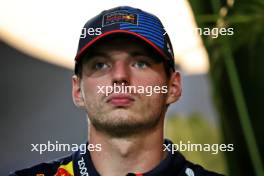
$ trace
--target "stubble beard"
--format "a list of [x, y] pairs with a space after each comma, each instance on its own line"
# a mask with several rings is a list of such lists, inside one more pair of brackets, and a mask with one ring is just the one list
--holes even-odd
[[101, 132], [107, 135], [112, 137], [119, 138], [130, 137], [135, 135], [139, 135], [155, 129], [158, 125], [162, 119], [162, 114], [161, 112], [151, 116], [142, 118], [144, 117], [134, 117], [136, 116], [132, 114], [123, 113], [122, 115], [122, 108], [118, 114], [118, 110], [113, 114], [109, 114], [105, 113], [99, 116], [95, 117], [91, 117], [89, 118], [91, 125], [93, 125], [96, 130]]

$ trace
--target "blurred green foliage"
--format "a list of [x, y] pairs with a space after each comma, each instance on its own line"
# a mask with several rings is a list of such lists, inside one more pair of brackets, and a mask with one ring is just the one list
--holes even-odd
[[[165, 136], [173, 141], [173, 143], [177, 144], [181, 141], [186, 144], [190, 141], [190, 143], [195, 144], [222, 144], [222, 138], [220, 128], [207, 120], [207, 119], [200, 114], [194, 113], [187, 117], [179, 115], [174, 115], [167, 118], [165, 128]], [[206, 169], [214, 171], [220, 173], [226, 174], [225, 152], [220, 151], [216, 154], [212, 154], [212, 151], [181, 151], [182, 154], [189, 160], [194, 163], [196, 163], [206, 168]]]
[[226, 143], [234, 143], [235, 147], [234, 152], [226, 153], [228, 173], [231, 175], [247, 176], [252, 175], [264, 176], [263, 166], [264, 150], [263, 110], [264, 88], [264, 61], [263, 57], [264, 45], [264, 0], [241, 0], [237, 1], [231, 0], [213, 0], [209, 1], [201, 0], [189, 0], [199, 27], [207, 27], [212, 28], [217, 27], [234, 28], [234, 36], [221, 36], [215, 39], [210, 36], [202, 36], [203, 41], [208, 52], [210, 64], [210, 72], [215, 102], [220, 118], [220, 124], [223, 131], [223, 138]]

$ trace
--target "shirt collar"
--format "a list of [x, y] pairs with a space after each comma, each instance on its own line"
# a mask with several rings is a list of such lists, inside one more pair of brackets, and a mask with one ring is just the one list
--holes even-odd
[[[184, 157], [178, 152], [174, 152], [170, 151], [167, 150], [168, 153], [165, 159], [161, 161], [159, 165], [158, 165], [153, 169], [145, 173], [141, 174], [136, 174], [130, 173], [127, 175], [133, 175], [137, 176], [138, 175], [149, 176], [166, 175], [170, 175], [170, 173], [174, 173], [172, 174], [174, 175], [180, 172], [184, 166], [184, 165], [186, 161]], [[89, 151], [85, 153], [81, 154], [80, 150], [73, 154], [73, 158], [74, 174], [76, 176], [100, 176], [98, 172], [96, 170], [93, 164], [91, 158], [90, 153]], [[164, 145], [168, 145], [173, 143], [169, 140], [165, 138]]]

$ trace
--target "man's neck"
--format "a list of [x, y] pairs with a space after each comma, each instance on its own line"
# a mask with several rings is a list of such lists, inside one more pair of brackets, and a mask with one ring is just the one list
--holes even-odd
[[101, 144], [102, 148], [101, 152], [91, 152], [91, 158], [95, 167], [99, 173], [103, 176], [123, 176], [129, 173], [143, 173], [149, 171], [159, 164], [161, 160], [165, 158], [165, 152], [163, 152], [163, 124], [160, 123], [159, 126], [152, 130], [145, 133], [136, 135], [131, 137], [123, 138], [116, 138], [110, 137], [98, 131], [90, 124], [89, 131], [89, 143], [94, 144]]

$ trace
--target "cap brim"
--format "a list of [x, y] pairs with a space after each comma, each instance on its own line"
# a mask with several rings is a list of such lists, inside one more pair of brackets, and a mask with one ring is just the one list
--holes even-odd
[[113, 31], [106, 32], [95, 38], [86, 44], [78, 53], [75, 58], [76, 64], [80, 59], [88, 50], [93, 44], [100, 40], [101, 40], [106, 37], [112, 35], [120, 33], [131, 35], [136, 37], [146, 42], [147, 43], [155, 49], [159, 54], [165, 58], [167, 57], [163, 51], [156, 45], [145, 37], [134, 32], [129, 31], [125, 30], [111, 30]]

